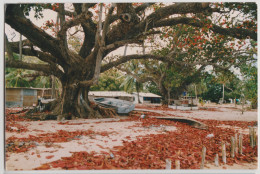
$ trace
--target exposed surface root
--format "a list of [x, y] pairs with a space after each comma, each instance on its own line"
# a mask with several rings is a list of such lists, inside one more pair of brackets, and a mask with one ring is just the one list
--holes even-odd
[[31, 120], [56, 120], [60, 121], [65, 120], [69, 120], [79, 118], [86, 118], [90, 119], [97, 118], [112, 118], [116, 116], [117, 116], [116, 110], [108, 108], [104, 108], [92, 102], [89, 105], [85, 103], [84, 104], [75, 106], [76, 109], [72, 110], [68, 113], [62, 113], [60, 100], [56, 100], [54, 101], [44, 105], [44, 109], [40, 110], [39, 107], [35, 107], [27, 112], [25, 117]]
[[115, 118], [113, 117], [117, 116], [117, 114], [115, 110], [110, 108], [105, 108], [98, 105], [93, 102], [92, 101], [90, 107], [94, 110], [98, 112], [99, 112], [100, 116], [101, 114], [103, 118]]

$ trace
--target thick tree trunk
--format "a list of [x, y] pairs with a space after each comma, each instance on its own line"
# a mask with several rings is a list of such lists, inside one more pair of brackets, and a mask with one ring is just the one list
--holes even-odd
[[62, 83], [63, 87], [61, 98], [56, 104], [53, 110], [53, 114], [57, 115], [61, 115], [61, 119], [63, 116], [65, 119], [86, 118], [105, 118], [112, 117], [116, 114], [114, 110], [105, 108], [102, 108], [95, 104], [90, 102], [88, 99], [88, 95], [89, 89], [91, 87], [84, 87], [74, 86], [69, 83]]
[[162, 105], [164, 106], [168, 106], [168, 92], [166, 88], [162, 85], [161, 86], [159, 89], [162, 96]]

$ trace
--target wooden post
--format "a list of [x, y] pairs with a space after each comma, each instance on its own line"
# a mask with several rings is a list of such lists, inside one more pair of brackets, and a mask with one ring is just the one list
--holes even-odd
[[223, 95], [222, 104], [224, 104], [224, 92], [225, 84], [223, 82]]
[[243, 142], [242, 144], [243, 138], [241, 133], [239, 136], [239, 154], [242, 154], [242, 150]]
[[222, 160], [225, 165], [226, 163], [226, 150], [225, 143], [222, 142]]
[[171, 170], [171, 159], [166, 159], [166, 170]]
[[205, 160], [206, 152], [206, 148], [207, 147], [203, 146], [202, 151], [202, 159], [200, 169], [203, 169], [204, 168]]
[[219, 165], [219, 158], [218, 154], [216, 154], [215, 159], [215, 166], [218, 167]]
[[254, 134], [253, 131], [254, 133], [254, 128], [253, 127], [249, 127], [249, 133], [250, 145], [253, 149], [254, 145]]
[[257, 145], [257, 138], [256, 133], [256, 129], [257, 128], [253, 127], [253, 135], [254, 147]]
[[232, 135], [231, 140], [231, 157], [234, 158], [235, 156], [235, 139]]
[[180, 169], [180, 160], [175, 160], [175, 163], [176, 169]]
[[238, 138], [236, 133], [235, 135], [235, 152], [237, 155], [238, 151]]

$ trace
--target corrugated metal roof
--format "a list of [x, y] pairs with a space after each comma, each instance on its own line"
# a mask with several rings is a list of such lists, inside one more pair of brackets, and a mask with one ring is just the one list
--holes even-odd
[[129, 97], [133, 97], [132, 95], [126, 92], [122, 91], [91, 91], [90, 90], [89, 95], [100, 96], [115, 97], [120, 96]]
[[[141, 92], [140, 91], [139, 96], [144, 97], [154, 97], [161, 98], [161, 96], [151, 93], [147, 93]], [[135, 95], [138, 95], [136, 94], [138, 93], [134, 92]]]

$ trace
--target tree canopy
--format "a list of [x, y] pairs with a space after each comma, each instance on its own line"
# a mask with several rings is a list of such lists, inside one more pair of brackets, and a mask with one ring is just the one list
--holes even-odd
[[[5, 23], [24, 36], [22, 51], [23, 55], [34, 56], [47, 63], [30, 63], [13, 59], [13, 53], [19, 53], [19, 42], [9, 42], [8, 37], [5, 37], [5, 46], [8, 57], [5, 63], [7, 67], [26, 69], [38, 71], [48, 75], [55, 75], [61, 82], [63, 91], [61, 101], [56, 110], [63, 114], [70, 113], [84, 118], [101, 117], [98, 113], [89, 108], [88, 93], [91, 86], [98, 84], [99, 74], [133, 59], [155, 60], [177, 64], [181, 66], [205, 66], [210, 65], [221, 68], [228, 68], [239, 65], [242, 61], [247, 61], [248, 56], [256, 46], [257, 34], [257, 8], [256, 3], [249, 3], [105, 3], [71, 3], [35, 4], [7, 4], [5, 8]], [[164, 44], [158, 45], [162, 47], [169, 42], [166, 54], [154, 54], [150, 52], [143, 54], [129, 54], [106, 60], [110, 53], [125, 45], [143, 45], [147, 43], [155, 45], [158, 37], [164, 39]], [[39, 18], [43, 17], [46, 10], [54, 11], [57, 15], [57, 21], [49, 20], [42, 26], [35, 25], [28, 16], [31, 11], [35, 12], [34, 17]], [[84, 40], [75, 39], [71, 40], [76, 34]], [[78, 46], [72, 48], [73, 44]]]

